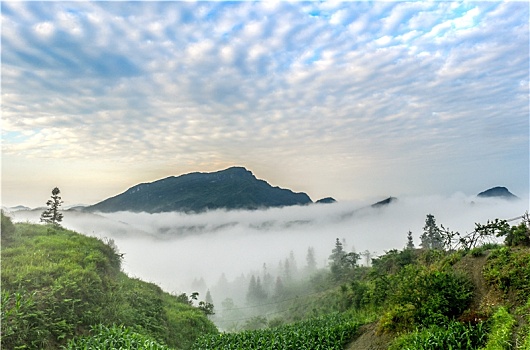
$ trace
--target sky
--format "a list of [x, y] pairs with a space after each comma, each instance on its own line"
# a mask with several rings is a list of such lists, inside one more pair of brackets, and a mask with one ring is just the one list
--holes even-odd
[[60, 187], [64, 205], [92, 204], [119, 193], [136, 184], [195, 171], [214, 171], [236, 165], [243, 166], [273, 185], [308, 193], [313, 200], [329, 196], [344, 201], [407, 195], [474, 194], [494, 186], [505, 186], [522, 198], [529, 188], [529, 2], [288, 2], [1, 2], [2, 205], [44, 206], [54, 186]]

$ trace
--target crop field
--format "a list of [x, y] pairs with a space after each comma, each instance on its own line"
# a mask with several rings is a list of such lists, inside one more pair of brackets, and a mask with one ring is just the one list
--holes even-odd
[[360, 325], [353, 320], [338, 314], [333, 314], [304, 321], [268, 329], [239, 332], [240, 333], [221, 333], [217, 335], [211, 335], [200, 338], [194, 345], [192, 349], [197, 350], [204, 350], [215, 349], [219, 350], [230, 349], [265, 349], [300, 350], [309, 349], [313, 350], [324, 349], [328, 350], [343, 349], [345, 344], [350, 341]]

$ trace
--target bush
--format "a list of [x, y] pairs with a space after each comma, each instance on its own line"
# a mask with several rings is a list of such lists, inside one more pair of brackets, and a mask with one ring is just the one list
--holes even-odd
[[1, 244], [3, 245], [8, 244], [12, 241], [14, 237], [13, 236], [15, 232], [15, 227], [10, 217], [5, 215], [3, 210], [0, 211], [1, 221], [1, 226], [0, 230], [1, 238]]
[[[393, 277], [393, 294], [389, 295], [387, 303], [390, 309], [380, 323], [380, 331], [393, 331], [403, 329], [409, 329], [415, 325], [440, 325], [446, 323], [451, 319], [458, 317], [468, 306], [472, 297], [472, 284], [468, 279], [449, 270], [445, 271], [433, 270], [416, 265], [405, 266], [402, 271]], [[399, 316], [399, 312], [407, 310], [406, 317]], [[403, 322], [403, 324], [396, 324], [396, 322]]]
[[489, 283], [506, 294], [513, 293], [519, 301], [525, 302], [530, 296], [530, 249], [526, 248], [515, 248], [503, 247], [492, 252], [484, 269], [484, 279]]

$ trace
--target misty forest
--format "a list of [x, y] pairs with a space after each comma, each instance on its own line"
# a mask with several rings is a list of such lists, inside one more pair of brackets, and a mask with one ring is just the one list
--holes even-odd
[[[338, 203], [330, 200], [319, 203], [279, 205], [235, 210], [208, 208], [201, 212], [128, 211], [116, 212], [78, 208], [63, 210], [60, 189], [55, 187], [44, 209], [2, 210], [1, 222], [2, 294], [1, 317], [2, 349], [408, 349], [530, 349], [530, 218], [528, 213], [507, 219], [495, 217], [471, 224], [471, 230], [451, 230], [432, 213], [416, 214], [434, 202], [392, 198], [367, 206]], [[460, 213], [462, 222], [470, 224], [468, 216], [491, 215], [518, 203], [516, 198], [476, 198], [464, 203], [463, 198], [441, 200]], [[456, 213], [451, 224], [459, 225]], [[402, 230], [403, 224], [416, 229]], [[142, 192], [137, 189], [124, 194]]]

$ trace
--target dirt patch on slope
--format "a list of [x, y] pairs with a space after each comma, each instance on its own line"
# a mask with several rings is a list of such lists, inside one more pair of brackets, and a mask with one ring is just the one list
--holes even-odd
[[454, 266], [455, 270], [465, 274], [472, 282], [474, 286], [474, 296], [469, 309], [477, 313], [488, 311], [493, 306], [502, 303], [502, 297], [500, 294], [487, 284], [483, 276], [483, 271], [489, 255], [489, 253], [485, 253], [484, 255], [478, 257], [474, 257], [470, 255], [466, 255], [458, 262]]

